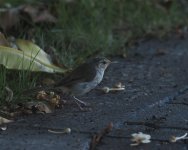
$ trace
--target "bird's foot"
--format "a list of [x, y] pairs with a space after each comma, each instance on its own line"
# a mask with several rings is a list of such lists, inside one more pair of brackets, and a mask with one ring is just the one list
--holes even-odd
[[[75, 97], [74, 97], [74, 99], [77, 105], [81, 111], [88, 111], [88, 109], [87, 108], [84, 108], [85, 107], [91, 106], [88, 103], [85, 102], [80, 100], [81, 100]], [[83, 107], [83, 106], [85, 106]], [[90, 109], [89, 110], [90, 110]]]
[[90, 104], [83, 101], [75, 97], [74, 98], [74, 99], [76, 103], [87, 107], [88, 106], [90, 106]]
[[85, 111], [83, 112], [87, 111], [91, 111], [93, 109], [88, 107], [83, 107], [76, 101], [75, 101], [81, 112], [82, 110], [82, 112]]

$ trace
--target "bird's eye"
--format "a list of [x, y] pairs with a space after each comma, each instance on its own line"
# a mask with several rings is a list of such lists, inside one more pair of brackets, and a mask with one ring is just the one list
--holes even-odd
[[101, 63], [105, 65], [106, 63], [106, 61], [102, 61]]

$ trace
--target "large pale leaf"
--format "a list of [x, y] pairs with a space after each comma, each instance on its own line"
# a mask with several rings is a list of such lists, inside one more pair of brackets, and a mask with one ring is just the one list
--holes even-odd
[[3, 124], [13, 122], [13, 120], [10, 120], [0, 116], [0, 125]]
[[17, 39], [16, 42], [17, 47], [21, 50], [26, 54], [31, 57], [37, 59], [39, 62], [40, 60], [47, 63], [52, 63], [51, 60], [50, 56], [38, 46], [30, 41], [27, 40]]
[[[26, 70], [35, 71], [50, 72], [48, 73], [58, 72], [62, 73], [66, 71], [65, 70], [56, 66], [52, 64], [49, 56], [37, 46], [34, 44], [33, 46], [31, 43], [24, 47], [24, 43], [22, 43], [21, 46], [18, 44], [20, 46], [23, 51], [19, 51], [19, 50], [7, 47], [1, 46], [0, 47], [0, 64], [4, 65], [6, 68], [11, 69]], [[32, 51], [30, 54], [30, 50], [32, 50]]]

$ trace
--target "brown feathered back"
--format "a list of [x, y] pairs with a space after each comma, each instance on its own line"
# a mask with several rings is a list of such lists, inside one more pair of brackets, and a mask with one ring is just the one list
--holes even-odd
[[69, 74], [64, 78], [57, 84], [56, 83], [55, 87], [64, 86], [68, 87], [72, 86], [76, 82], [88, 82], [92, 80], [96, 75], [96, 64], [91, 62], [87, 62], [78, 67]]

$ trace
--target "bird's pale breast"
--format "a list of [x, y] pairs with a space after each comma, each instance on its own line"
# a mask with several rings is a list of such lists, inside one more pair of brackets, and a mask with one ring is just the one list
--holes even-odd
[[93, 89], [102, 81], [104, 73], [104, 70], [98, 69], [97, 68], [97, 72], [95, 77], [92, 81], [79, 83], [75, 84], [71, 89], [71, 94], [74, 95], [82, 95], [88, 92]]

